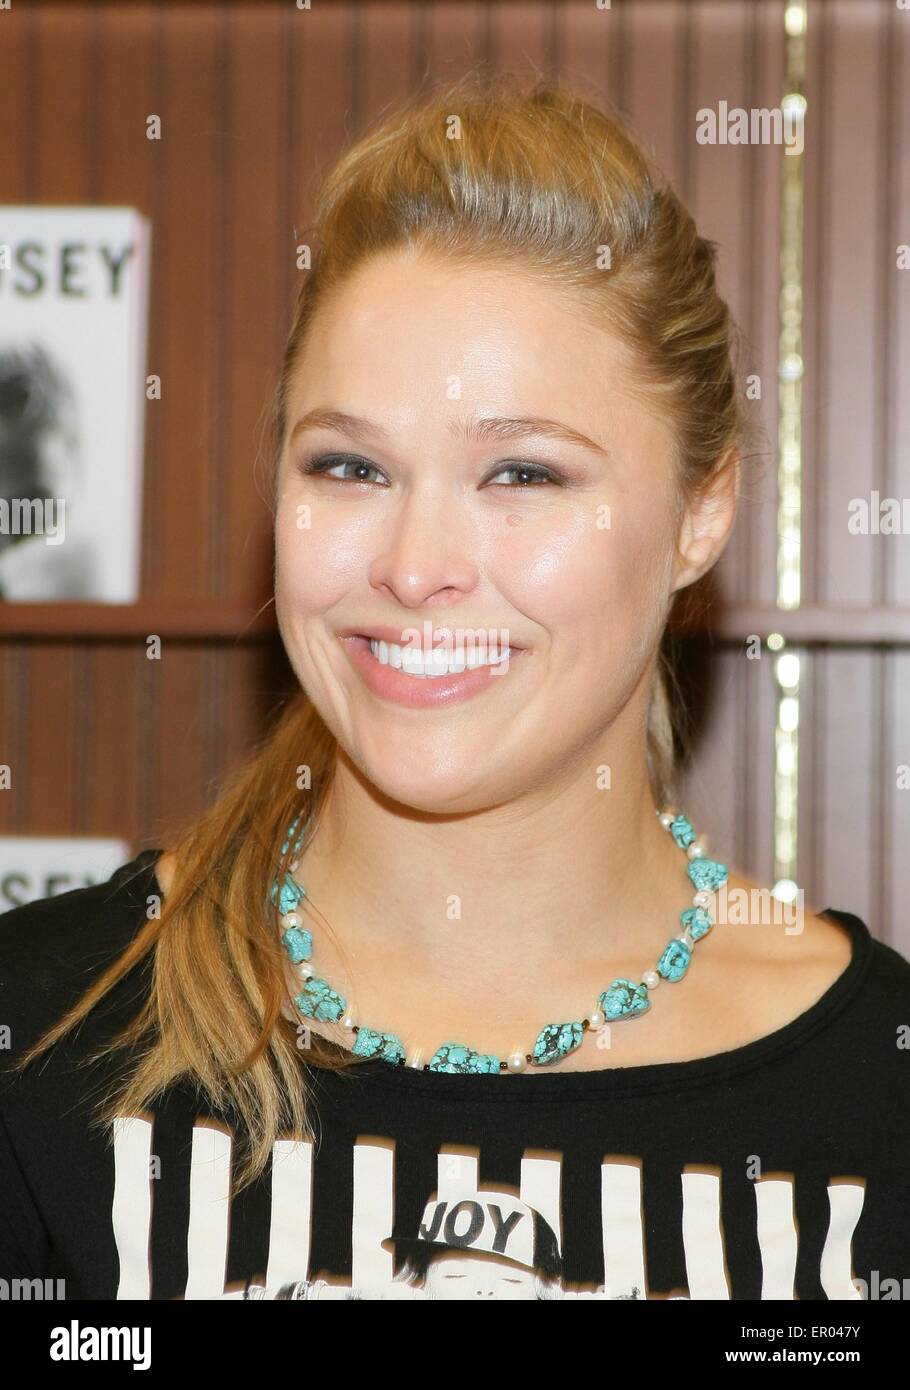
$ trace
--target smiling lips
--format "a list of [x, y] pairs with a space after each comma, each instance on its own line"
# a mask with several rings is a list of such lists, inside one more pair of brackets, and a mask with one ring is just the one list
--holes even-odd
[[425, 620], [411, 625], [375, 625], [359, 628], [352, 627], [341, 630], [338, 634], [342, 639], [358, 636], [397, 645], [415, 646], [413, 635], [418, 632], [423, 633], [422, 648], [429, 649], [444, 638], [446, 651], [458, 645], [459, 641], [469, 649], [484, 643], [491, 648], [494, 642], [508, 643], [513, 651], [522, 648], [508, 634], [508, 629], [479, 626], [454, 626], [450, 624], [435, 624]]
[[429, 649], [396, 643], [390, 639], [393, 633], [400, 638], [401, 630], [373, 628], [369, 635], [358, 633], [341, 634], [341, 638], [354, 664], [370, 690], [381, 698], [399, 704], [414, 707], [449, 705], [474, 697], [496, 680], [501, 680], [524, 655], [524, 649], [514, 645], [502, 646], [495, 642]]

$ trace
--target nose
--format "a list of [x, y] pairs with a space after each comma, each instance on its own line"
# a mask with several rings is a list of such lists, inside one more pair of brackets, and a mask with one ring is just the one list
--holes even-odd
[[479, 572], [471, 540], [471, 530], [466, 518], [459, 518], [451, 497], [439, 495], [434, 499], [415, 489], [402, 503], [400, 510], [384, 529], [378, 551], [370, 566], [370, 583], [378, 590], [394, 597], [404, 608], [415, 608], [450, 605], [476, 587]]

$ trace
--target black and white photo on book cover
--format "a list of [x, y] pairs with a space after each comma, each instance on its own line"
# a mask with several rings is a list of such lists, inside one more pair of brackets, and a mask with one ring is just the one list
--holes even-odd
[[150, 232], [149, 221], [134, 209], [124, 207], [0, 206], [0, 601], [74, 600], [129, 604], [138, 598], [140, 521]]

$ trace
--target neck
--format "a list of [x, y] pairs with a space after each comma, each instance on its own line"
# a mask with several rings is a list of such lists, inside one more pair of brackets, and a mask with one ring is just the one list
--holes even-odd
[[574, 971], [587, 959], [625, 961], [642, 969], [661, 951], [694, 891], [686, 873], [686, 858], [657, 820], [642, 747], [635, 756], [603, 758], [612, 769], [613, 790], [596, 790], [587, 754], [583, 774], [567, 776], [561, 786], [472, 814], [433, 817], [381, 800], [342, 755], [315, 834], [300, 856], [296, 877], [306, 888], [310, 903], [324, 917], [353, 961], [403, 963], [416, 981], [511, 971], [520, 959], [522, 973]]

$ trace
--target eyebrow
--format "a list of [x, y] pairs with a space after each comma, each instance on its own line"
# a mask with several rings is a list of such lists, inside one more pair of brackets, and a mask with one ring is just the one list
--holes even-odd
[[[513, 440], [536, 434], [561, 442], [578, 445], [610, 458], [606, 449], [579, 431], [555, 421], [538, 417], [477, 417], [467, 421], [451, 421], [449, 427], [450, 433], [465, 440]], [[290, 434], [290, 444], [307, 429], [322, 428], [364, 437], [385, 444], [390, 440], [389, 432], [382, 427], [364, 418], [333, 409], [316, 408], [308, 412], [297, 421]]]

